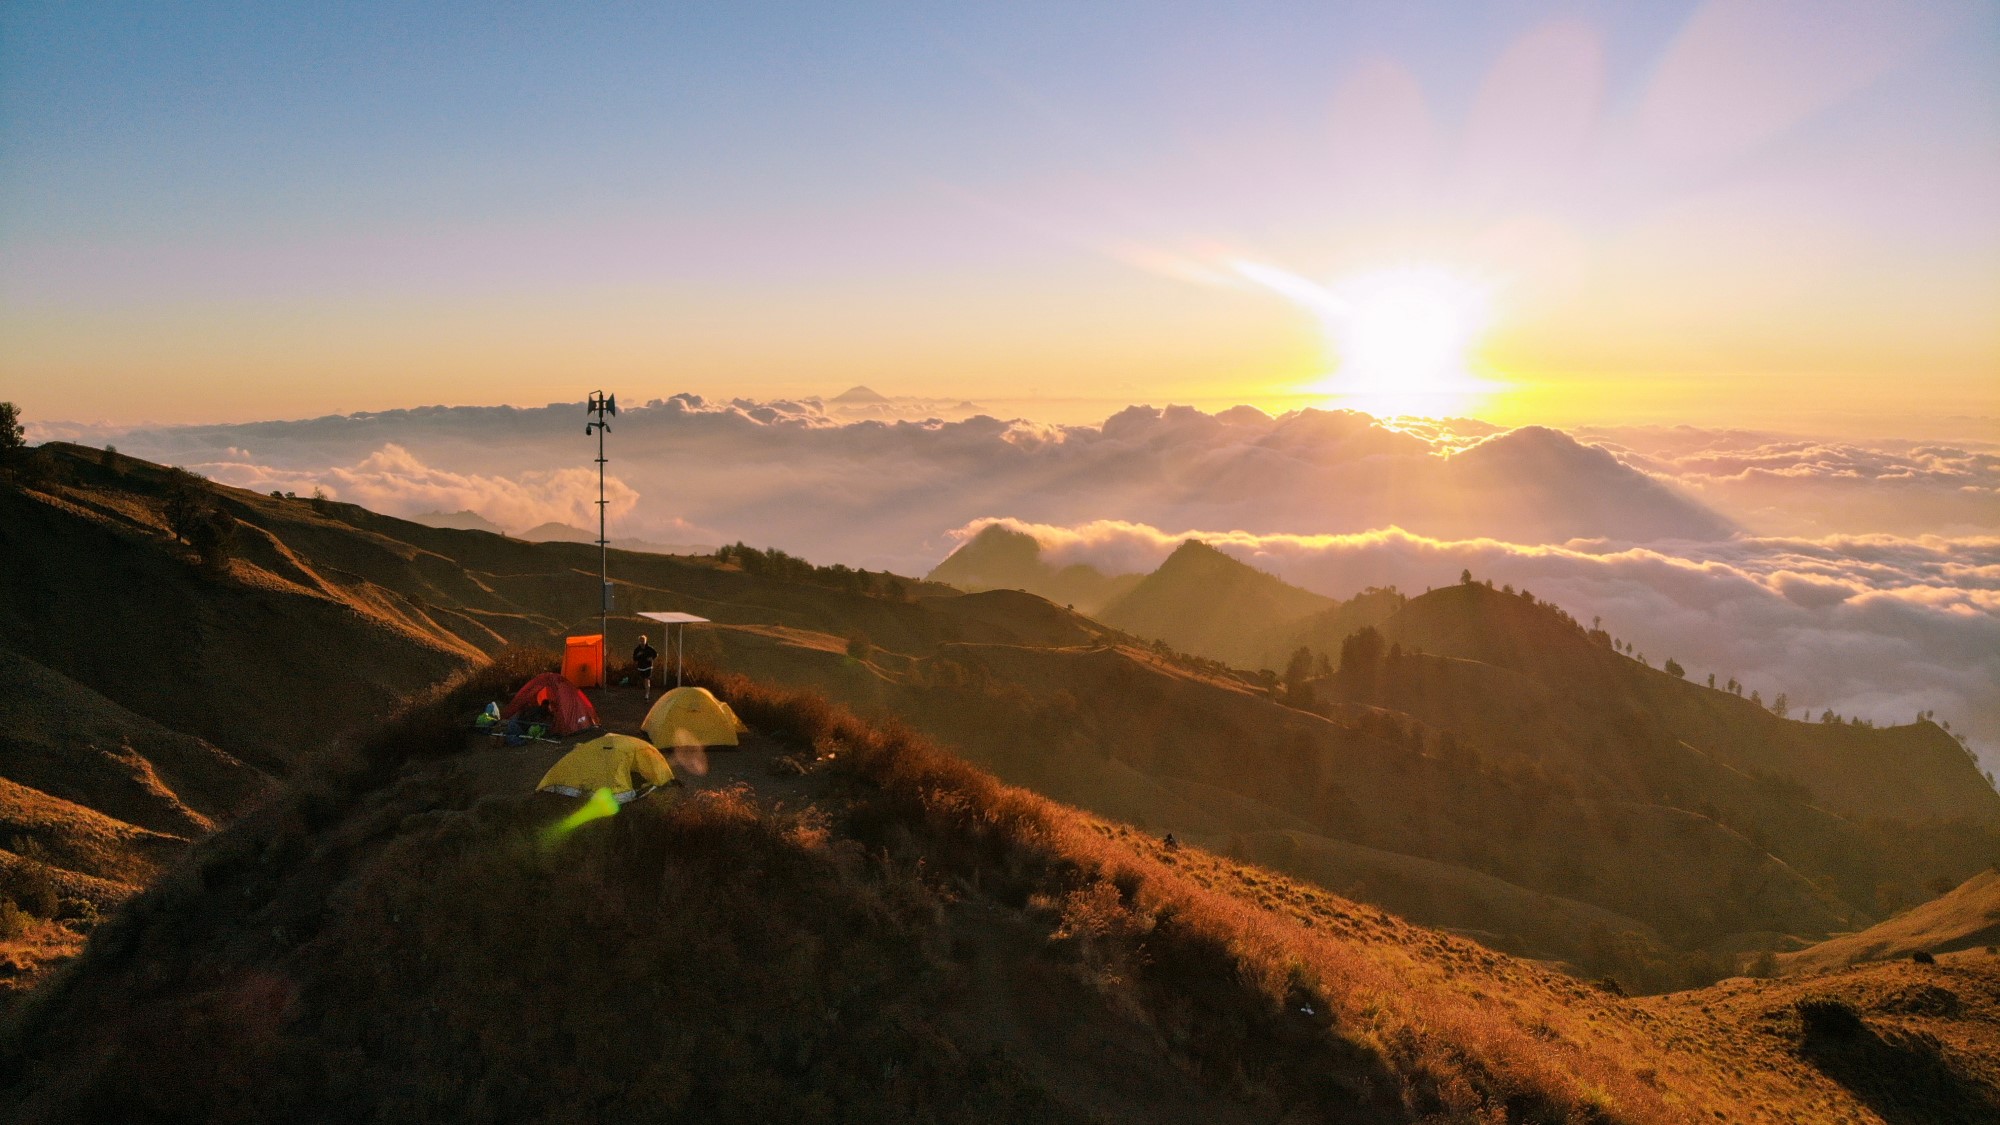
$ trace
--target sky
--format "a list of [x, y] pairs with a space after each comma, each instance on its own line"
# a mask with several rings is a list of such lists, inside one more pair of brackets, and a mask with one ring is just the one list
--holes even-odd
[[0, 391], [32, 419], [106, 423], [244, 421], [437, 404], [547, 404], [602, 386], [638, 401], [683, 392], [761, 399], [830, 395], [854, 384], [1054, 421], [1102, 421], [1126, 403], [1330, 405], [1566, 426], [1695, 423], [1945, 438], [2000, 437], [2000, 4], [1885, 2], [1528, 3], [837, 5], [72, 5], [17, 0], [0, 8]]

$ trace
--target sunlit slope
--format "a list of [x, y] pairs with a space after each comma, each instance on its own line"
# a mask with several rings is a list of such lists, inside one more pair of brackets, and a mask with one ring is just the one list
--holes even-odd
[[[1428, 860], [1466, 873], [1484, 872], [1514, 891], [1503, 915], [1527, 917], [1536, 898], [1592, 904], [1606, 924], [1623, 915], [1633, 930], [1659, 932], [1679, 947], [1694, 948], [1742, 931], [1826, 932], [1846, 925], [1849, 909], [1724, 825], [1690, 811], [1581, 790], [1542, 773], [1441, 746], [1438, 733], [1386, 712], [1346, 711], [1330, 718], [1277, 704], [1242, 680], [1172, 663], [1141, 649], [1101, 646], [1062, 649], [957, 644], [919, 661], [877, 658], [865, 666], [823, 645], [816, 658], [767, 636], [752, 640], [721, 632], [726, 664], [814, 686], [912, 722], [1008, 780], [1112, 816], [1241, 852], [1343, 889], [1360, 886], [1375, 900], [1411, 910], [1419, 896], [1372, 897], [1393, 884], [1358, 851], [1346, 850], [1348, 868], [1332, 864], [1340, 849], [1324, 844], [1281, 849], [1259, 834], [1290, 831]], [[1507, 933], [1497, 939], [1508, 949], [1582, 959], [1588, 926]], [[1480, 897], [1446, 887], [1425, 892], [1426, 899], [1464, 909], [1421, 913], [1430, 922], [1491, 931], [1495, 912]]]
[[[827, 692], [913, 724], [1007, 779], [1104, 814], [1257, 859], [1506, 948], [1657, 988], [1728, 972], [1733, 954], [1867, 926], [1938, 879], [1964, 879], [2000, 851], [1981, 781], [1960, 755], [1903, 752], [1929, 732], [1795, 724], [1620, 657], [1551, 607], [1482, 587], [1454, 587], [1408, 601], [1382, 590], [1334, 606], [1205, 548], [1187, 548], [1187, 569], [1219, 577], [1178, 583], [1251, 620], [1289, 619], [1263, 643], [1282, 654], [1310, 629], [1330, 655], [1356, 620], [1378, 621], [1388, 647], [1368, 665], [1312, 682], [1303, 707], [1283, 706], [1250, 673], [1175, 654], [1029, 593], [1000, 589], [977, 594], [764, 556], [734, 561], [613, 552], [620, 610], [689, 609], [719, 624], [688, 631], [692, 656]], [[77, 451], [72, 484], [8, 497], [56, 548], [0, 585], [0, 612], [40, 622], [19, 631], [44, 650], [31, 658], [143, 717], [274, 769], [379, 717], [385, 701], [514, 642], [595, 629], [596, 550], [421, 526], [345, 505], [216, 490], [242, 524], [243, 553], [224, 575], [202, 574], [159, 527], [156, 469], [135, 463], [120, 476]], [[1827, 762], [1848, 762], [1860, 808], [1812, 788]], [[157, 675], [119, 679], [127, 651], [162, 654]], [[1940, 823], [1922, 809], [1938, 793], [1966, 814]], [[81, 557], [82, 586], [55, 569], [64, 553]], [[649, 626], [624, 615], [614, 627], [624, 637]], [[1224, 618], [1208, 637], [1246, 637]]]
[[[822, 689], [855, 705], [912, 722], [1008, 780], [1117, 818], [1247, 856], [1427, 921], [1478, 934], [1504, 949], [1565, 960], [1652, 987], [1731, 969], [1730, 951], [1759, 948], [1785, 933], [1810, 939], [1874, 921], [1885, 885], [1916, 895], [1939, 873], [1970, 874], [1995, 844], [1990, 828], [1854, 821], [1820, 810], [1799, 787], [1746, 776], [1672, 740], [1593, 741], [1560, 720], [1560, 692], [1523, 673], [1466, 660], [1410, 655], [1394, 663], [1396, 691], [1428, 720], [1377, 707], [1335, 703], [1318, 714], [1277, 704], [1245, 677], [1131, 646], [948, 645], [927, 656], [878, 651], [858, 660], [834, 638], [794, 630], [722, 629], [710, 634], [723, 665]], [[1718, 951], [1676, 969], [1659, 950]]]
[[[1842, 815], [1933, 819], [1963, 818], [2000, 826], [2000, 796], [1983, 777], [1971, 755], [1933, 723], [1874, 729], [1780, 718], [1746, 699], [1650, 668], [1593, 640], [1584, 628], [1546, 604], [1474, 583], [1441, 588], [1411, 601], [1382, 625], [1383, 636], [1403, 649], [1471, 661], [1519, 673], [1547, 689], [1554, 721], [1571, 732], [1566, 748], [1596, 760], [1607, 771], [1621, 769], [1612, 759], [1639, 746], [1667, 758], [1678, 745], [1752, 778], [1768, 775], [1806, 788], [1817, 806]], [[1450, 704], [1448, 700], [1403, 698], [1397, 675], [1347, 679], [1363, 692], [1379, 687], [1385, 706], [1409, 705], [1422, 713]], [[1609, 751], [1591, 754], [1576, 741], [1604, 745]], [[1505, 733], [1491, 730], [1482, 741], [1497, 745]], [[1473, 716], [1465, 713], [1455, 721], [1472, 726]]]
[[214, 822], [240, 809], [266, 787], [265, 775], [199, 738], [175, 732], [6, 649], [0, 648], [0, 747], [0, 777], [70, 803], [86, 806], [120, 821], [156, 832], [189, 838], [208, 832]]
[[1789, 974], [1841, 968], [1854, 963], [1901, 958], [1920, 951], [1934, 954], [2000, 945], [2000, 871], [1988, 868], [1943, 895], [1858, 933], [1844, 934], [1776, 959], [1781, 972]]
[[1703, 989], [1638, 1000], [1632, 1004], [1667, 1057], [1690, 1057], [1716, 1072], [1736, 1107], [1715, 1113], [1715, 1120], [1777, 1120], [1789, 1122], [1881, 1122], [1885, 1125], [1959, 1125], [2000, 1120], [2000, 960], [1983, 953], [1949, 955], [1938, 965], [1879, 964], [1828, 974], [1768, 981], [1737, 978]]
[[0, 893], [38, 913], [72, 919], [103, 909], [149, 882], [191, 842], [255, 800], [267, 790], [267, 775], [197, 738], [175, 732], [0, 647], [0, 834]]
[[[26, 1123], [99, 1119], [373, 1120], [454, 1119], [780, 1120], [1530, 1122], [1885, 1120], [1838, 1069], [1812, 1062], [1788, 993], [1770, 984], [1771, 1020], [1728, 993], [1635, 1002], [1275, 875], [1080, 815], [991, 779], [912, 740], [740, 680], [710, 681], [762, 735], [791, 750], [806, 803], [781, 812], [738, 790], [651, 801], [551, 836], [572, 803], [522, 792], [518, 762], [466, 744], [452, 718], [512, 682], [479, 678], [387, 730], [342, 767], [306, 778], [287, 800], [213, 838], [97, 936], [75, 969], [42, 991], [0, 1039], [0, 1114]], [[1932, 1054], [1957, 1108], [1992, 1105], [1993, 1012], [1972, 993], [1993, 983], [1991, 968], [1964, 967], [1948, 983], [1969, 998], [1951, 1017], [1929, 1020], [1951, 1049]], [[1843, 988], [1861, 1005], [1881, 987], [1863, 976]], [[1885, 1018], [1865, 1006], [1865, 1028], [1887, 1034]]]

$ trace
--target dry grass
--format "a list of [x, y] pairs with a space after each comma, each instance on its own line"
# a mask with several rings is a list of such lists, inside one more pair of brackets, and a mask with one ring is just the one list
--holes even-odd
[[[1490, 974], [1507, 960], [1271, 876], [1263, 903], [1211, 877], [1208, 884], [1095, 821], [999, 781], [894, 726], [868, 726], [814, 694], [773, 691], [737, 677], [697, 674], [755, 726], [809, 744], [844, 746], [838, 768], [878, 788], [854, 813], [856, 834], [871, 844], [915, 846], [912, 826], [923, 827], [923, 860], [1025, 906], [1035, 894], [1063, 904], [1061, 927], [1086, 930], [1102, 958], [1132, 972], [1151, 1016], [1209, 1073], [1234, 1076], [1290, 1101], [1356, 1102], [1389, 1119], [1442, 1115], [1446, 1119], [1674, 1121], [1663, 1094], [1635, 1077], [1629, 1057], [1584, 1048], [1595, 998], [1571, 981], [1513, 968], [1525, 986], [1514, 996], [1495, 996], [1454, 983], [1451, 961], [1477, 963]], [[1375, 942], [1332, 939], [1302, 924], [1288, 907], [1310, 903], [1372, 918], [1381, 935]], [[1413, 939], [1436, 942], [1435, 950], [1412, 950]], [[1204, 856], [1208, 870], [1237, 867]]]
[[[695, 671], [756, 729], [791, 746], [819, 797], [809, 808], [771, 812], [739, 790], [637, 805], [559, 836], [549, 831], [574, 805], [541, 795], [491, 795], [464, 757], [463, 716], [543, 665], [544, 654], [518, 653], [429, 693], [368, 742], [318, 764], [286, 798], [213, 838], [99, 932], [85, 956], [32, 999], [0, 1038], [0, 1116], [11, 1119], [392, 1120], [1259, 1120], [1666, 1123], [1693, 1120], [1933, 1120], [1880, 1114], [1908, 1092], [1875, 1085], [1885, 1060], [1916, 1059], [1954, 1085], [1923, 1105], [1979, 1105], [1986, 1073], [1964, 1062], [1982, 1043], [1903, 1025], [1927, 991], [1873, 1002], [1836, 983], [1874, 1038], [1813, 1055], [1791, 996], [1771, 996], [1790, 1023], [1763, 1026], [1757, 986], [1632, 1002], [1284, 878], [1096, 820], [999, 782], [894, 724], [868, 724], [819, 697]], [[1098, 1061], [1108, 1043], [1124, 1045], [1116, 1066]]]

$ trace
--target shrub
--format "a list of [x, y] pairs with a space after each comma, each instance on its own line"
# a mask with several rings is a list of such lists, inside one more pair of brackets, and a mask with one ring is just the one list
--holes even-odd
[[208, 510], [210, 503], [204, 478], [179, 467], [168, 467], [164, 479], [164, 497], [161, 511], [163, 520], [177, 542], [188, 542], [196, 524]]
[[213, 574], [226, 572], [229, 561], [239, 550], [238, 522], [235, 517], [218, 506], [210, 506], [196, 517], [188, 532], [188, 538], [195, 551], [203, 569]]
[[1865, 1031], [1865, 1023], [1858, 1011], [1849, 1002], [1834, 997], [1814, 996], [1800, 999], [1795, 1006], [1803, 1029], [1808, 1039], [1846, 1039], [1856, 1037]]
[[22, 909], [11, 899], [0, 895], [0, 940], [13, 941], [24, 937], [34, 925], [36, 920], [32, 915]]
[[56, 916], [61, 898], [58, 887], [37, 861], [16, 866], [6, 879], [8, 897], [20, 907], [36, 917], [45, 919]]

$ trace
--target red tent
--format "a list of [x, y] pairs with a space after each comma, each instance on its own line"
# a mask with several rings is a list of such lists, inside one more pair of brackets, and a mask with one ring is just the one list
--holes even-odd
[[503, 717], [512, 718], [529, 707], [537, 705], [545, 706], [551, 714], [551, 727], [558, 736], [565, 736], [600, 725], [595, 709], [587, 697], [575, 686], [558, 674], [544, 672], [530, 680], [515, 696], [503, 712]]

